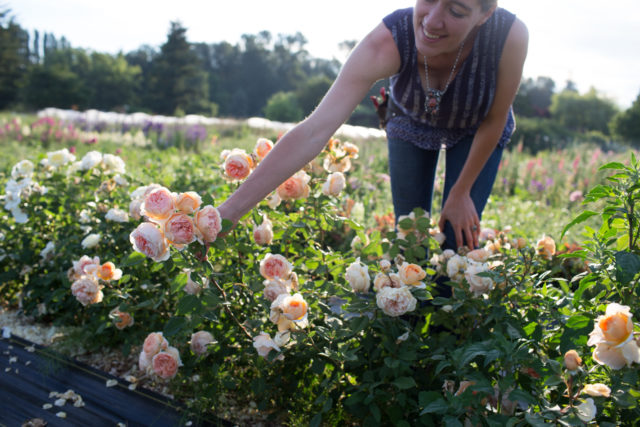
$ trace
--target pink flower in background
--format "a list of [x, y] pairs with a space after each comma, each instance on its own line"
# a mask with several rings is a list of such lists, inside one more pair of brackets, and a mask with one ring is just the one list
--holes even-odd
[[257, 244], [262, 246], [271, 244], [273, 237], [272, 222], [263, 214], [263, 222], [258, 226], [254, 228], [253, 233], [254, 240]]
[[96, 256], [92, 258], [84, 254], [78, 261], [73, 261], [73, 272], [75, 277], [78, 278], [90, 272], [86, 270], [86, 267], [91, 265], [100, 266], [100, 258]]
[[233, 180], [244, 180], [250, 173], [254, 166], [251, 158], [244, 150], [238, 149], [233, 149], [226, 157], [224, 163], [224, 170], [227, 177]]
[[415, 309], [417, 301], [407, 286], [398, 288], [388, 287], [382, 288], [376, 295], [376, 302], [378, 307], [383, 310], [383, 312], [389, 316], [396, 317], [404, 314]]
[[169, 345], [168, 341], [163, 337], [163, 332], [154, 332], [149, 334], [145, 339], [143, 345], [143, 350], [147, 355], [152, 356], [163, 350], [167, 349]]
[[576, 191], [571, 192], [569, 196], [569, 198], [570, 202], [574, 202], [579, 201], [583, 199], [583, 195], [582, 191], [578, 190], [574, 190]]
[[85, 306], [101, 302], [104, 297], [99, 284], [92, 276], [85, 276], [77, 280], [72, 284], [71, 289], [72, 293], [81, 304]]
[[181, 213], [175, 213], [168, 219], [164, 225], [164, 229], [165, 237], [169, 243], [180, 249], [196, 240], [196, 228], [192, 220], [188, 215]]
[[169, 347], [166, 351], [162, 351], [152, 357], [152, 367], [154, 374], [163, 379], [169, 379], [174, 378], [180, 365], [181, 367], [181, 362], [178, 350], [173, 347]]
[[135, 250], [142, 253], [157, 262], [166, 261], [170, 255], [169, 246], [162, 231], [154, 224], [149, 222], [144, 222], [137, 227], [130, 235], [130, 240]]
[[209, 344], [214, 342], [213, 335], [207, 331], [199, 331], [191, 335], [190, 347], [193, 352], [198, 355], [202, 355], [206, 353], [208, 349]]
[[200, 207], [202, 203], [202, 200], [198, 193], [191, 191], [187, 192], [181, 193], [176, 197], [176, 208], [181, 212], [185, 214], [190, 214], [196, 212]]
[[308, 197], [310, 190], [308, 183], [310, 180], [310, 176], [302, 170], [297, 172], [291, 177], [281, 184], [276, 190], [281, 199], [285, 200], [290, 199], [298, 199]]
[[195, 213], [195, 224], [202, 236], [202, 239], [206, 242], [214, 242], [222, 228], [222, 220], [217, 209], [211, 205], [207, 205]]
[[147, 195], [145, 197], [141, 207], [141, 212], [151, 220], [156, 221], [162, 221], [167, 219], [175, 210], [175, 195], [166, 188], [162, 187], [153, 190]]
[[260, 263], [260, 273], [264, 278], [269, 279], [279, 278], [286, 279], [292, 271], [292, 266], [283, 255], [268, 253], [262, 260]]

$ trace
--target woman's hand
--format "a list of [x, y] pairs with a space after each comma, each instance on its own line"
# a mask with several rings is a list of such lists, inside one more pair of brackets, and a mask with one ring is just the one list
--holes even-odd
[[479, 244], [478, 240], [480, 232], [480, 221], [473, 202], [468, 192], [456, 192], [454, 186], [451, 190], [443, 207], [439, 222], [439, 229], [444, 232], [446, 221], [449, 221], [455, 233], [456, 245], [457, 248], [461, 247], [466, 240], [468, 246], [472, 249], [476, 248]]

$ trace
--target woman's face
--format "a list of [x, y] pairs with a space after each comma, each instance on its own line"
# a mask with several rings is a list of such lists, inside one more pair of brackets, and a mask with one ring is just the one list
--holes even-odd
[[483, 12], [479, 0], [417, 0], [414, 9], [413, 23], [415, 34], [415, 40], [419, 53], [428, 57], [457, 51], [460, 45], [473, 29], [481, 25], [491, 16], [495, 8]]

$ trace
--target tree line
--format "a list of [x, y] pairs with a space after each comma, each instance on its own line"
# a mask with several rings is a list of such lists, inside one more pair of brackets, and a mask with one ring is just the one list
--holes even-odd
[[[63, 37], [35, 31], [31, 35], [15, 21], [8, 9], [0, 13], [0, 110], [10, 109], [31, 111], [47, 107], [72, 108], [83, 110], [91, 108], [108, 111], [139, 111], [168, 115], [199, 114], [224, 117], [242, 117], [261, 116], [280, 121], [298, 121], [311, 112], [336, 77], [341, 65], [340, 61], [313, 58], [305, 48], [307, 41], [302, 34], [273, 36], [269, 31], [243, 35], [240, 42], [196, 43], [187, 40], [187, 29], [178, 22], [171, 22], [166, 41], [157, 49], [147, 45], [127, 53], [109, 54], [75, 48]], [[640, 95], [629, 109], [622, 111], [611, 101], [593, 89], [581, 95], [570, 81], [559, 91], [551, 77], [524, 78], [514, 102], [514, 110], [518, 119], [518, 130], [514, 138], [522, 140], [533, 151], [581, 136], [602, 144], [615, 138], [640, 145]], [[348, 122], [358, 125], [376, 126], [379, 120], [367, 95]], [[380, 87], [388, 83], [383, 81], [372, 88], [370, 95], [377, 94]], [[341, 49], [353, 48], [354, 42], [342, 42]]]

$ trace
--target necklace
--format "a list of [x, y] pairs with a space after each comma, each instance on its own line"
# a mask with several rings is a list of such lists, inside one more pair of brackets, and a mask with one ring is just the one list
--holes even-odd
[[460, 46], [452, 68], [444, 88], [442, 91], [434, 88], [430, 88], [428, 70], [427, 60], [426, 56], [423, 56], [424, 60], [426, 91], [424, 106], [426, 112], [433, 117], [437, 116], [439, 112], [441, 100], [450, 83], [460, 57], [464, 44], [464, 40]]

